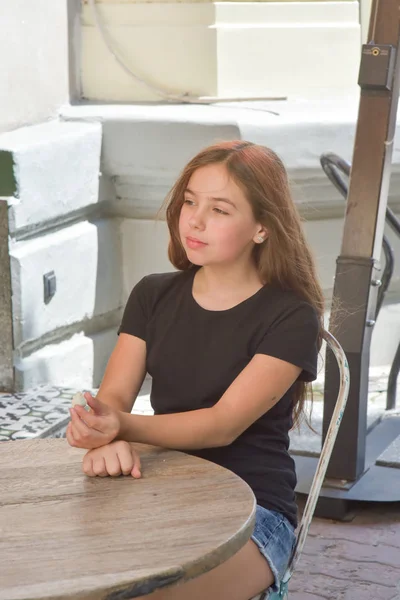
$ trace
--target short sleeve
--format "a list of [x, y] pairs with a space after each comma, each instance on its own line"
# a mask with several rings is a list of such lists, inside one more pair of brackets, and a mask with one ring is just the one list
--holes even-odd
[[273, 322], [257, 347], [255, 353], [273, 356], [302, 368], [298, 379], [309, 382], [315, 380], [317, 375], [319, 320], [316, 311], [309, 303], [300, 302], [294, 306], [284, 309], [277, 319]]
[[137, 283], [132, 290], [125, 307], [122, 319], [121, 324], [118, 330], [118, 335], [121, 333], [126, 333], [137, 337], [146, 340], [146, 328], [148, 319], [146, 307], [147, 306], [146, 297], [146, 277], [145, 277]]

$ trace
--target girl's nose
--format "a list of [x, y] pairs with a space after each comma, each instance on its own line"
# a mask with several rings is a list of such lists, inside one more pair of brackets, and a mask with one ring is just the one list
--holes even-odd
[[196, 211], [197, 212], [192, 212], [192, 213], [188, 222], [190, 227], [196, 229], [203, 229], [204, 227], [204, 219], [200, 212]]

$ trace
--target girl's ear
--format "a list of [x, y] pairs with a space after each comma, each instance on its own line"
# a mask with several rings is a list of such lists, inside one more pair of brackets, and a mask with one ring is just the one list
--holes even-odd
[[268, 238], [269, 234], [268, 230], [264, 227], [260, 227], [260, 228], [256, 235], [253, 239], [254, 242], [259, 244], [262, 243]]

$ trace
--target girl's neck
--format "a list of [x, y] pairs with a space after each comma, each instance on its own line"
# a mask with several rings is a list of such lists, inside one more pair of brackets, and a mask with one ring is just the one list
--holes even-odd
[[239, 267], [228, 269], [225, 266], [220, 268], [212, 266], [201, 267], [198, 271], [196, 275], [197, 284], [201, 287], [203, 291], [223, 291], [236, 290], [240, 288], [252, 287], [254, 285], [261, 287], [262, 283], [258, 272], [255, 265], [248, 265], [245, 267]]
[[255, 265], [251, 266], [247, 265], [246, 269], [232, 268], [233, 269], [210, 267], [203, 267], [198, 270], [195, 275], [192, 292], [195, 299], [201, 306], [210, 310], [223, 310], [228, 309], [245, 300], [255, 294], [264, 285], [261, 281]]

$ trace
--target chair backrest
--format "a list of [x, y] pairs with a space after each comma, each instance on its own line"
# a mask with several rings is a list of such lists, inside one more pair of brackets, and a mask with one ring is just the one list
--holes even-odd
[[350, 383], [350, 373], [347, 358], [341, 346], [331, 333], [325, 331], [324, 338], [328, 346], [332, 351], [338, 364], [340, 377], [340, 384], [337, 399], [330, 423], [322, 449], [301, 521], [299, 525], [296, 544], [288, 567], [282, 582], [284, 586], [289, 580], [296, 566], [301, 553], [303, 549], [316, 505], [324, 479], [334, 445], [347, 401]]

